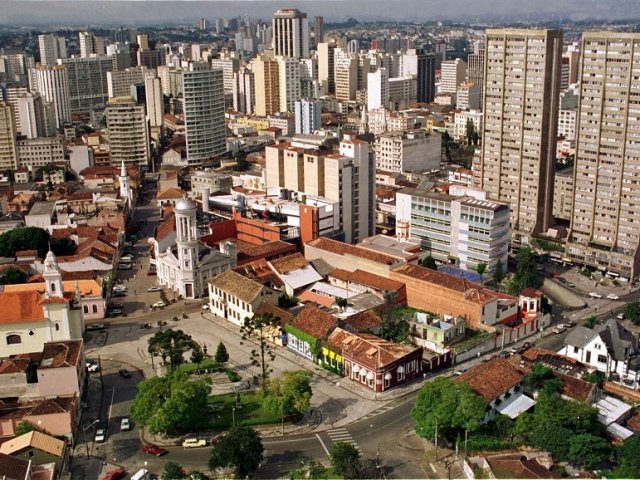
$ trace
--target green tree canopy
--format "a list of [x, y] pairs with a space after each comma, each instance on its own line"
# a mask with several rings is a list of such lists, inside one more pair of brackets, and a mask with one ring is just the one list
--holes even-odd
[[282, 411], [284, 416], [299, 416], [305, 413], [309, 408], [312, 395], [311, 380], [312, 376], [310, 372], [303, 370], [298, 371], [285, 371], [283, 377], [270, 379], [257, 391], [257, 396], [264, 409], [273, 413], [278, 413]]
[[640, 436], [636, 435], [629, 438], [621, 445], [616, 450], [616, 457], [618, 465], [614, 470], [612, 474], [612, 478], [640, 478]]
[[430, 255], [425, 257], [420, 261], [420, 265], [426, 268], [432, 269], [433, 270], [437, 270], [437, 265], [436, 261], [433, 256]]
[[262, 376], [262, 382], [266, 384], [269, 374], [274, 370], [268, 365], [275, 360], [274, 345], [270, 341], [268, 332], [271, 332], [273, 328], [279, 326], [279, 319], [268, 312], [264, 314], [256, 314], [251, 317], [246, 317], [243, 326], [241, 327], [242, 339], [244, 341], [251, 339], [255, 340], [258, 344], [258, 350], [254, 349], [251, 352], [251, 361], [253, 365], [261, 368]]
[[16, 426], [15, 433], [15, 437], [20, 436], [26, 433], [36, 430], [36, 426], [30, 422], [28, 421], [22, 421]]
[[439, 434], [451, 440], [455, 438], [455, 434], [464, 430], [473, 431], [479, 427], [485, 416], [487, 403], [482, 397], [478, 395], [465, 383], [454, 383], [449, 377], [440, 377], [424, 385], [420, 391], [411, 414], [415, 422], [416, 433], [425, 438], [434, 438], [437, 422]]
[[142, 426], [148, 425], [150, 420], [159, 410], [169, 396], [171, 391], [171, 377], [153, 377], [142, 381], [137, 386], [138, 391], [131, 405], [131, 415], [135, 422]]
[[630, 320], [635, 325], [640, 325], [640, 302], [633, 302], [626, 305], [624, 312], [624, 317]]
[[14, 257], [17, 251], [26, 250], [36, 250], [40, 257], [45, 256], [51, 245], [51, 250], [57, 255], [70, 255], [76, 252], [76, 245], [70, 238], [57, 239], [53, 239], [47, 231], [38, 227], [26, 227], [24, 228], [17, 228], [6, 232], [0, 235], [0, 256], [9, 257]]
[[26, 283], [28, 278], [26, 273], [19, 269], [14, 267], [8, 267], [3, 273], [0, 277], [0, 283], [4, 285], [21, 284]]
[[148, 341], [148, 352], [154, 356], [160, 356], [165, 363], [169, 360], [171, 371], [175, 371], [175, 367], [183, 362], [185, 353], [199, 347], [192, 337], [181, 330], [168, 329], [157, 331]]
[[210, 390], [210, 381], [208, 378], [196, 381], [186, 380], [173, 380], [170, 395], [150, 420], [148, 424], [151, 433], [168, 433], [172, 434], [197, 430], [203, 426], [203, 419], [207, 418], [207, 407]]
[[493, 275], [493, 279], [496, 284], [500, 284], [504, 278], [505, 274], [505, 270], [502, 261], [498, 260], [495, 266], [495, 267]]
[[612, 449], [608, 441], [604, 438], [589, 434], [580, 434], [572, 437], [569, 443], [569, 457], [572, 463], [590, 470], [594, 469], [609, 461], [612, 453]]
[[186, 478], [183, 468], [177, 463], [172, 461], [167, 461], [164, 466], [161, 476], [161, 480], [178, 480]]
[[336, 442], [331, 446], [330, 453], [330, 459], [334, 472], [346, 479], [355, 479], [362, 478], [363, 468], [360, 457], [360, 453], [355, 446], [349, 443], [341, 442]]
[[477, 265], [477, 269], [476, 270], [478, 274], [481, 278], [482, 280], [482, 277], [486, 271], [488, 266], [487, 263], [483, 262], [482, 262]]
[[234, 468], [236, 477], [240, 478], [244, 478], [257, 469], [263, 457], [264, 448], [257, 432], [249, 427], [242, 427], [233, 428], [214, 445], [209, 462], [209, 466], [212, 470], [218, 468]]
[[229, 361], [229, 356], [226, 347], [223, 342], [219, 342], [219, 343], [216, 350], [215, 357], [215, 361], [218, 363], [223, 364]]

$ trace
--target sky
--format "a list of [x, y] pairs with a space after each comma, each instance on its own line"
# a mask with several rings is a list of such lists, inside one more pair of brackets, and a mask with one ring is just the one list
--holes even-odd
[[640, 0], [298, 0], [294, 1], [278, 0], [202, 0], [198, 1], [182, 0], [138, 0], [134, 1], [104, 0], [61, 1], [57, 0], [0, 0], [0, 25], [33, 25], [56, 24], [79, 25], [140, 25], [158, 23], [172, 23], [191, 22], [202, 17], [210, 19], [223, 17], [244, 16], [267, 19], [279, 8], [298, 8], [311, 16], [322, 15], [328, 21], [342, 20], [352, 17], [362, 21], [379, 20], [419, 21], [450, 20], [477, 21], [531, 19], [607, 20], [640, 19]]

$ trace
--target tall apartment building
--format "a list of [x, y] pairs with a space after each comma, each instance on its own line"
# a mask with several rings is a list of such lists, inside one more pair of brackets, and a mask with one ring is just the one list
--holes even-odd
[[573, 213], [566, 255], [577, 263], [598, 268], [628, 279], [637, 277], [640, 265], [639, 245], [640, 241], [640, 190], [638, 186], [638, 170], [640, 166], [640, 114], [640, 33], [584, 32], [582, 39], [580, 70], [580, 87], [575, 160]]
[[335, 76], [334, 72], [335, 60], [335, 52], [336, 46], [335, 42], [323, 42], [317, 44], [318, 68], [318, 80], [324, 94], [331, 94], [335, 93]]
[[300, 99], [300, 68], [298, 58], [280, 57], [276, 57], [278, 64], [279, 101], [280, 100], [279, 112], [293, 112], [295, 107], [295, 102]]
[[255, 98], [255, 88], [254, 73], [250, 70], [244, 67], [240, 70], [234, 72], [233, 97], [233, 110], [242, 113], [251, 114], [254, 112]]
[[447, 93], [456, 94], [460, 84], [464, 82], [466, 75], [467, 66], [463, 59], [457, 58], [459, 59], [443, 61], [441, 65], [441, 72], [439, 93]]
[[393, 110], [401, 110], [408, 109], [411, 104], [417, 102], [417, 81], [415, 77], [408, 76], [406, 77], [402, 77], [390, 78], [388, 83], [389, 87], [389, 107]]
[[188, 68], [184, 70], [182, 82], [184, 91], [184, 113], [187, 161], [189, 165], [194, 165], [213, 162], [226, 151], [225, 118], [225, 108], [222, 72], [218, 70], [211, 70], [206, 62], [190, 62]]
[[300, 75], [300, 96], [303, 97], [320, 98], [320, 84], [318, 80], [318, 63], [317, 58], [307, 58], [305, 59], [300, 59], [299, 63]]
[[347, 53], [341, 49], [335, 49], [334, 54], [334, 72], [335, 94], [336, 99], [346, 101], [354, 101], [356, 98], [356, 92], [358, 88], [358, 72], [359, 68], [357, 55]]
[[264, 55], [256, 57], [252, 62], [252, 70], [254, 75], [255, 95], [255, 114], [261, 116], [265, 116], [274, 114], [278, 112], [280, 108], [279, 64], [277, 60]]
[[160, 79], [156, 77], [148, 76], [144, 79], [145, 93], [145, 100], [146, 112], [151, 132], [153, 138], [158, 138], [159, 131], [163, 126], [164, 104]]
[[574, 168], [567, 168], [556, 172], [554, 178], [554, 191], [553, 216], [556, 218], [570, 221], [573, 213], [574, 179]]
[[435, 53], [426, 53], [424, 49], [409, 49], [401, 58], [401, 76], [415, 76], [417, 83], [417, 102], [432, 103], [436, 94], [435, 83], [436, 57]]
[[113, 70], [113, 63], [111, 57], [104, 55], [82, 58], [77, 58], [59, 59], [57, 63], [66, 66], [68, 78], [70, 107], [71, 113], [89, 112], [93, 109], [95, 105], [105, 105], [108, 98], [107, 73]]
[[104, 55], [105, 51], [104, 43], [104, 39], [93, 34], [88, 32], [79, 32], [79, 39], [80, 57], [85, 58], [89, 57], [92, 55]]
[[161, 81], [163, 95], [164, 95], [176, 98], [183, 92], [182, 83], [182, 71], [174, 67], [166, 66], [159, 66], [157, 69], [157, 74]]
[[304, 98], [295, 102], [295, 134], [312, 134], [317, 130], [321, 128], [321, 111], [322, 105], [320, 101]]
[[472, 83], [478, 87], [480, 94], [480, 105], [482, 105], [483, 91], [484, 72], [485, 52], [485, 48], [479, 48], [477, 53], [469, 54], [467, 60], [467, 69], [466, 82]]
[[562, 46], [562, 32], [558, 30], [490, 29], [486, 31], [486, 63], [484, 83], [485, 93], [483, 111], [484, 115], [481, 154], [474, 164], [474, 185], [488, 192], [489, 198], [510, 203], [512, 242], [514, 246], [531, 243], [532, 235], [547, 231], [552, 221], [553, 175], [555, 158]]
[[324, 42], [324, 38], [323, 17], [321, 16], [314, 16], [314, 25], [313, 29], [314, 35], [314, 40], [316, 47], [320, 43]]
[[4, 170], [9, 169], [16, 169], [18, 164], [18, 157], [16, 143], [16, 133], [15, 121], [12, 107], [5, 102], [0, 101], [0, 168]]
[[470, 82], [463, 82], [458, 87], [456, 95], [456, 108], [464, 110], [475, 110], [480, 109], [480, 99], [481, 95], [480, 88], [476, 85]]
[[67, 58], [66, 40], [65, 37], [61, 37], [51, 34], [38, 36], [40, 59], [40, 63], [43, 65], [55, 65], [58, 58]]
[[61, 128], [67, 122], [71, 121], [71, 114], [70, 93], [67, 67], [63, 65], [59, 65], [49, 66], [41, 65], [35, 68], [37, 90], [47, 102], [51, 103], [55, 111], [56, 128]]
[[307, 196], [317, 196], [339, 203], [339, 212], [335, 212], [339, 219], [340, 228], [344, 233], [346, 242], [351, 243], [357, 242], [373, 234], [374, 192], [373, 156], [369, 154], [368, 144], [359, 140], [345, 139], [340, 144], [338, 153], [328, 153], [322, 150], [306, 149], [289, 144], [279, 144], [266, 147], [266, 178], [268, 187], [279, 186]]
[[367, 108], [370, 110], [389, 106], [389, 82], [388, 71], [384, 68], [379, 68], [377, 71], [367, 74]]
[[17, 117], [19, 121], [15, 123], [21, 127], [17, 128], [19, 134], [31, 138], [42, 137], [47, 136], [47, 123], [45, 117], [45, 111], [42, 98], [39, 93], [32, 93], [30, 92], [19, 95], [17, 101]]
[[374, 149], [377, 170], [396, 173], [411, 172], [421, 172], [439, 168], [441, 161], [441, 137], [438, 133], [430, 134], [423, 130], [389, 132], [378, 135], [375, 142]]
[[150, 156], [149, 130], [145, 112], [145, 106], [137, 104], [132, 97], [115, 97], [110, 99], [105, 109], [105, 113], [109, 135], [110, 156], [111, 164], [115, 166], [121, 165], [123, 161], [128, 164], [148, 164]]
[[504, 203], [479, 199], [469, 196], [456, 196], [410, 188], [406, 188], [396, 192], [396, 226], [408, 226], [408, 238], [417, 242], [434, 258], [446, 264], [454, 263], [456, 267], [466, 270], [476, 270], [479, 264], [487, 264], [487, 272], [493, 272], [500, 261], [505, 269], [508, 258], [509, 236], [509, 206]]
[[280, 56], [298, 58], [309, 56], [309, 35], [307, 18], [307, 14], [295, 9], [280, 9], [274, 14], [272, 23], [273, 35], [273, 46], [276, 56]]
[[108, 98], [128, 96], [130, 95], [132, 85], [144, 83], [145, 77], [149, 72], [145, 67], [141, 67], [137, 66], [119, 71], [109, 71], [106, 73], [107, 79]]
[[25, 86], [17, 84], [12, 84], [4, 89], [4, 96], [7, 103], [12, 107], [12, 111], [14, 115], [15, 127], [17, 133], [21, 132], [20, 118], [18, 114], [18, 98], [22, 95], [29, 93], [29, 88]]

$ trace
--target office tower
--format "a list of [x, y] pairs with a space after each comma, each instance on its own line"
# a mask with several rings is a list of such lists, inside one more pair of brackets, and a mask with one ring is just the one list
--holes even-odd
[[144, 105], [138, 105], [132, 97], [116, 97], [110, 99], [105, 109], [105, 114], [109, 136], [110, 160], [112, 165], [117, 166], [123, 162], [133, 164], [147, 164], [150, 156], [149, 135], [148, 124], [146, 118]]
[[6, 80], [10, 83], [18, 83], [21, 85], [28, 85], [28, 80], [27, 75], [28, 69], [35, 66], [32, 56], [20, 52], [12, 53], [6, 53], [10, 49], [5, 49], [5, 53], [6, 54], [0, 55], [0, 74], [4, 73]]
[[435, 54], [431, 53], [427, 53], [422, 49], [411, 49], [401, 56], [401, 76], [414, 76], [417, 81], [417, 101], [424, 103], [432, 103], [435, 96], [435, 81], [436, 59]]
[[249, 114], [254, 113], [255, 91], [254, 73], [244, 67], [242, 69], [234, 73], [233, 98], [233, 109], [238, 112]]
[[13, 83], [6, 87], [4, 91], [6, 103], [11, 106], [14, 117], [15, 128], [16, 132], [20, 132], [20, 119], [18, 113], [18, 97], [29, 92], [28, 87]]
[[295, 102], [295, 134], [313, 134], [317, 129], [321, 128], [321, 116], [322, 104], [320, 101], [304, 98]]
[[580, 51], [577, 42], [573, 44], [568, 46], [567, 51], [563, 54], [563, 58], [567, 58], [569, 67], [568, 77], [568, 81], [569, 85], [577, 83], [579, 80], [579, 65]]
[[40, 63], [44, 65], [55, 65], [58, 58], [67, 58], [66, 41], [65, 37], [60, 37], [50, 34], [46, 35], [38, 35], [40, 58]]
[[44, 109], [42, 97], [37, 93], [29, 93], [20, 94], [17, 99], [17, 109], [16, 116], [20, 120], [16, 122], [16, 127], [19, 123], [20, 127], [17, 130], [18, 134], [25, 136], [30, 139], [33, 138], [46, 136], [46, 126], [44, 114]]
[[138, 66], [143, 66], [149, 69], [156, 69], [163, 63], [162, 58], [161, 50], [140, 49], [136, 53]]
[[139, 46], [140, 50], [148, 50], [149, 48], [149, 42], [148, 35], [144, 34], [138, 34], [136, 38], [136, 42]]
[[211, 70], [206, 62], [190, 62], [188, 68], [182, 71], [182, 75], [185, 130], [187, 159], [189, 165], [196, 165], [204, 163], [210, 163], [226, 151], [225, 120], [225, 109], [222, 73], [220, 70]]
[[130, 44], [126, 43], [117, 43], [106, 46], [107, 55], [111, 56], [113, 61], [113, 71], [119, 71], [124, 70], [132, 66]]
[[479, 102], [482, 106], [483, 90], [484, 68], [484, 62], [485, 52], [483, 47], [482, 49], [478, 49], [478, 53], [469, 54], [468, 59], [467, 74], [466, 78], [467, 82], [472, 83], [478, 87], [479, 93]]
[[273, 46], [276, 56], [281, 56], [297, 58], [306, 57], [309, 55], [309, 35], [307, 19], [307, 14], [295, 9], [280, 9], [274, 15], [272, 24], [273, 26]]
[[317, 47], [318, 63], [318, 78], [322, 90], [324, 94], [335, 94], [334, 59], [336, 44], [333, 42], [326, 42], [318, 43]]
[[262, 116], [272, 115], [280, 110], [279, 64], [276, 59], [261, 55], [252, 61], [252, 70], [254, 75], [255, 95], [255, 115]]
[[415, 77], [409, 76], [403, 77], [390, 78], [388, 82], [389, 90], [389, 107], [393, 110], [403, 110], [408, 108], [417, 101], [417, 81]]
[[5, 102], [0, 101], [0, 170], [13, 169], [17, 168], [18, 158], [16, 143], [16, 133], [15, 121], [12, 107]]
[[107, 72], [113, 71], [113, 63], [111, 57], [104, 55], [83, 58], [77, 58], [59, 59], [58, 63], [67, 67], [70, 107], [72, 113], [89, 112], [97, 105], [101, 105], [105, 104], [108, 98], [107, 77]]
[[159, 76], [161, 82], [163, 95], [170, 97], [177, 98], [182, 92], [182, 71], [173, 67], [165, 66], [159, 66], [157, 70], [158, 78]]
[[41, 65], [35, 68], [37, 86], [37, 90], [47, 102], [52, 103], [55, 114], [56, 128], [61, 128], [67, 122], [71, 121], [70, 91], [69, 87], [68, 72], [66, 66], [62, 65], [48, 66]]
[[205, 31], [207, 27], [207, 23], [206, 19], [202, 18], [199, 20], [198, 27], [199, 29]]
[[476, 110], [480, 109], [480, 90], [477, 85], [470, 82], [463, 82], [458, 87], [456, 95], [456, 108], [464, 110]]
[[98, 37], [91, 33], [87, 32], [79, 32], [79, 38], [80, 56], [83, 58], [89, 57], [94, 54], [97, 55], [104, 55], [105, 51], [104, 44], [104, 40], [102, 37]]
[[388, 73], [385, 68], [379, 68], [376, 72], [367, 74], [367, 106], [368, 110], [371, 110], [383, 107], [387, 108], [389, 104], [389, 82]]
[[359, 53], [360, 48], [359, 41], [358, 39], [350, 39], [347, 45], [347, 52], [350, 53]]
[[466, 72], [466, 62], [459, 58], [454, 60], [443, 61], [441, 65], [441, 76], [439, 93], [447, 93], [456, 94], [459, 85], [465, 80]]
[[223, 74], [223, 84], [225, 95], [231, 97], [233, 92], [233, 78], [234, 72], [238, 71], [239, 65], [239, 59], [235, 58], [221, 58], [217, 59], [212, 59], [210, 63], [212, 69], [220, 69]]
[[640, 33], [584, 32], [582, 37], [579, 106], [576, 140], [573, 210], [572, 220], [566, 254], [576, 262], [610, 272], [611, 276], [619, 276], [629, 279], [638, 275], [640, 258], [638, 254], [640, 239], [640, 191], [637, 185], [640, 166], [640, 148], [637, 139], [640, 135], [640, 125], [637, 112], [640, 108], [640, 90], [638, 56], [640, 49]]
[[337, 100], [354, 101], [356, 98], [356, 92], [358, 88], [358, 79], [359, 61], [354, 54], [347, 54], [343, 49], [336, 49], [334, 53], [334, 68], [335, 96]]
[[485, 190], [492, 199], [510, 203], [511, 213], [512, 245], [517, 246], [531, 243], [532, 235], [547, 231], [551, 223], [553, 192], [553, 175], [555, 158], [562, 46], [562, 33], [558, 30], [489, 29], [486, 33], [486, 50], [484, 114], [481, 155], [474, 166], [474, 180], [476, 187]]
[[313, 29], [314, 35], [314, 40], [316, 47], [320, 44], [324, 42], [324, 38], [323, 17], [321, 16], [314, 16], [314, 25]]
[[275, 57], [278, 63], [279, 81], [279, 97], [280, 103], [279, 112], [294, 112], [295, 103], [300, 97], [300, 74], [299, 59], [287, 57]]
[[162, 127], [164, 110], [163, 97], [161, 83], [159, 78], [151, 76], [147, 76], [144, 80], [145, 92], [145, 102], [147, 115], [151, 129], [156, 129]]
[[395, 173], [416, 172], [421, 172], [439, 168], [441, 161], [441, 136], [435, 133], [429, 134], [423, 130], [413, 130], [409, 131], [403, 131], [387, 132], [376, 136], [374, 147], [376, 166], [378, 170]]
[[300, 73], [300, 97], [304, 97], [319, 98], [320, 94], [320, 84], [318, 80], [318, 65], [317, 58], [309, 58], [305, 59], [300, 59], [299, 63]]
[[148, 72], [145, 67], [134, 67], [119, 71], [110, 71], [106, 73], [107, 77], [108, 98], [127, 96], [130, 95], [130, 91], [131, 85], [138, 84], [144, 82], [145, 77]]

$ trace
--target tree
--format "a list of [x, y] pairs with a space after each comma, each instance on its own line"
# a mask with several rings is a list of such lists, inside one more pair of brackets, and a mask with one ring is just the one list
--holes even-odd
[[570, 439], [572, 435], [572, 431], [565, 427], [560, 425], [555, 425], [552, 419], [544, 419], [537, 421], [534, 425], [530, 436], [530, 440], [533, 446], [549, 451], [556, 459], [562, 460], [566, 459], [569, 452]]
[[636, 435], [625, 440], [623, 444], [616, 449], [616, 457], [618, 464], [614, 470], [612, 476], [615, 478], [640, 478], [640, 455], [637, 454], [640, 452], [640, 436]]
[[170, 395], [148, 422], [148, 426], [151, 433], [168, 433], [172, 434], [183, 432], [193, 431], [203, 427], [203, 419], [208, 418], [208, 400], [211, 387], [209, 378], [193, 381], [180, 378], [172, 381]]
[[136, 423], [141, 426], [147, 426], [151, 419], [159, 410], [169, 396], [171, 391], [171, 378], [167, 377], [153, 377], [142, 381], [138, 385], [137, 393], [131, 404], [131, 416]]
[[569, 443], [569, 457], [572, 463], [590, 470], [594, 469], [608, 461], [612, 452], [609, 442], [605, 439], [591, 434], [580, 434], [572, 437]]
[[442, 147], [442, 151], [447, 161], [447, 162], [451, 163], [452, 159], [452, 150], [458, 146], [447, 131], [443, 131], [441, 143]]
[[13, 267], [8, 267], [3, 273], [0, 279], [0, 283], [4, 285], [23, 284], [27, 282], [27, 274], [21, 270], [17, 268]]
[[433, 270], [437, 270], [437, 265], [436, 261], [433, 256], [430, 255], [423, 258], [420, 263], [422, 267], [428, 268]]
[[596, 325], [598, 323], [598, 319], [596, 315], [592, 315], [586, 319], [584, 325], [586, 328], [593, 329]]
[[474, 138], [474, 134], [476, 133], [475, 125], [472, 119], [468, 117], [466, 124], [466, 132], [467, 144], [472, 146]]
[[272, 362], [275, 360], [274, 346], [269, 340], [267, 332], [279, 326], [279, 318], [275, 317], [269, 313], [264, 314], [256, 314], [251, 317], [246, 317], [243, 325], [241, 328], [242, 340], [245, 341], [251, 338], [255, 339], [258, 343], [258, 350], [254, 349], [251, 352], [251, 359], [252, 365], [261, 367], [263, 385], [267, 381], [269, 374], [274, 370], [268, 365], [267, 361]]
[[455, 438], [455, 434], [465, 430], [474, 431], [479, 427], [485, 416], [487, 402], [477, 394], [465, 383], [455, 383], [448, 377], [439, 377], [432, 382], [425, 384], [420, 391], [411, 414], [415, 422], [416, 433], [425, 438], [433, 438], [436, 431], [436, 422], [438, 426], [438, 433], [451, 440]]
[[337, 297], [335, 302], [338, 307], [341, 311], [345, 311], [344, 310], [348, 304], [347, 298]]
[[530, 373], [523, 379], [524, 383], [530, 392], [533, 392], [542, 388], [545, 382], [549, 379], [553, 378], [553, 373], [551, 369], [545, 366], [540, 363], [535, 363]]
[[215, 361], [218, 363], [223, 364], [229, 361], [229, 356], [226, 347], [223, 342], [220, 342], [217, 347], [215, 355]]
[[347, 479], [353, 479], [362, 478], [362, 471], [363, 469], [360, 457], [360, 453], [353, 444], [342, 442], [336, 442], [331, 446], [330, 455], [330, 461], [335, 473]]
[[537, 288], [542, 284], [537, 276], [537, 266], [535, 256], [535, 252], [529, 247], [524, 247], [519, 250], [517, 257], [516, 279], [517, 277], [521, 289], [530, 288]]
[[186, 478], [186, 476], [183, 469], [180, 465], [175, 462], [171, 461], [167, 461], [164, 466], [163, 471], [161, 475], [161, 480], [171, 480], [182, 479]]
[[493, 277], [493, 279], [496, 284], [500, 284], [504, 278], [505, 275], [504, 266], [501, 260], [498, 260], [495, 266]]
[[232, 429], [215, 444], [209, 462], [209, 467], [212, 469], [229, 467], [234, 468], [236, 477], [243, 478], [256, 470], [262, 460], [264, 448], [257, 432], [249, 427], [238, 427]]
[[640, 302], [633, 302], [628, 304], [625, 308], [624, 313], [624, 317], [629, 320], [635, 325], [640, 325]]
[[282, 416], [302, 416], [309, 408], [312, 395], [311, 380], [312, 376], [310, 372], [302, 370], [300, 371], [288, 371], [284, 372], [284, 377], [276, 378], [271, 379], [258, 390], [257, 396], [263, 408], [272, 413], [277, 413], [282, 412]]
[[246, 159], [246, 152], [245, 152], [241, 150], [237, 153], [236, 158], [236, 165], [232, 168], [236, 171], [245, 171], [249, 169], [250, 168], [250, 164]]
[[204, 353], [202, 349], [199, 344], [196, 343], [193, 348], [191, 352], [191, 362], [197, 364], [199, 367], [199, 365], [204, 359]]
[[482, 284], [482, 279], [483, 275], [486, 271], [488, 265], [484, 262], [482, 262], [477, 265], [477, 272], [480, 276], [481, 282]]
[[46, 230], [36, 227], [26, 227], [24, 228], [19, 228], [8, 231], [0, 235], [0, 256], [9, 257], [14, 257], [16, 252], [22, 250], [37, 250], [39, 256], [42, 257], [48, 252], [50, 236]]
[[148, 341], [148, 352], [153, 356], [160, 356], [165, 364], [168, 357], [172, 373], [176, 367], [184, 361], [184, 354], [200, 346], [192, 338], [192, 337], [181, 330], [175, 330], [169, 329], [156, 332]]
[[36, 430], [36, 426], [33, 424], [27, 421], [22, 421], [16, 426], [15, 433], [15, 437], [20, 436], [26, 433]]

